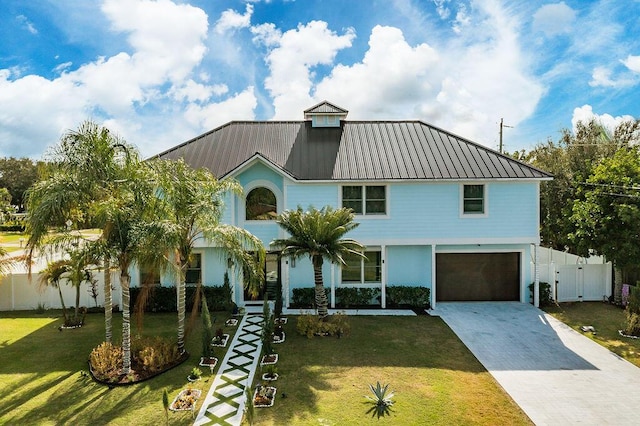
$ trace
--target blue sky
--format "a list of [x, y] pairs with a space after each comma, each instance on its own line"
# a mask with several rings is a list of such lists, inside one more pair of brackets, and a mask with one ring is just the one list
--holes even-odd
[[69, 129], [76, 129], [84, 119], [96, 120], [138, 147], [146, 158], [232, 120], [301, 120], [305, 109], [325, 99], [348, 110], [350, 120], [418, 119], [497, 149], [500, 118], [511, 127], [504, 130], [505, 150], [528, 149], [550, 138], [557, 141], [563, 128], [572, 129], [577, 121], [596, 118], [610, 128], [623, 119], [640, 118], [640, 0], [566, 0], [559, 2], [494, 0], [278, 0], [263, 1], [212, 0], [2, 0], [0, 20], [0, 156], [27, 156], [37, 159]]

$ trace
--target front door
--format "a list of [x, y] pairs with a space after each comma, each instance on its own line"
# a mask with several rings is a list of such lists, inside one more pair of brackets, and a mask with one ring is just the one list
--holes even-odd
[[266, 254], [265, 261], [263, 266], [264, 270], [264, 280], [261, 286], [257, 297], [253, 298], [248, 293], [246, 288], [244, 292], [244, 299], [246, 303], [260, 303], [264, 301], [266, 293], [268, 300], [275, 300], [277, 291], [280, 284], [281, 274], [280, 252], [270, 252]]

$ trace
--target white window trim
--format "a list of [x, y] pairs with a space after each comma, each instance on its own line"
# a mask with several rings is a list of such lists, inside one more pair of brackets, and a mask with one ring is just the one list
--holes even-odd
[[[489, 185], [485, 182], [465, 182], [460, 184], [459, 189], [459, 217], [464, 219], [475, 218], [484, 218], [488, 217], [489, 205]], [[483, 213], [464, 213], [464, 187], [468, 185], [483, 185]]]
[[273, 220], [246, 220], [246, 195], [250, 193], [254, 189], [261, 187], [269, 189], [276, 196], [276, 213], [281, 214], [283, 210], [283, 195], [281, 190], [273, 183], [267, 180], [255, 180], [246, 185], [243, 190], [245, 195], [239, 204], [239, 220], [242, 228], [242, 224], [259, 225], [272, 225], [276, 222]]
[[360, 257], [360, 276], [361, 280], [357, 282], [355, 281], [350, 281], [342, 282], [342, 268], [340, 268], [340, 286], [350, 286], [367, 287], [378, 288], [382, 284], [383, 276], [383, 272], [384, 260], [382, 251], [380, 247], [367, 247], [364, 252], [378, 252], [381, 254], [380, 259], [381, 281], [371, 282], [366, 282], [363, 280], [364, 276], [364, 259]]
[[339, 186], [339, 198], [340, 206], [343, 207], [343, 187], [354, 186], [358, 186], [362, 187], [363, 201], [363, 209], [366, 209], [366, 186], [381, 186], [385, 187], [385, 214], [371, 214], [363, 213], [365, 214], [354, 213], [359, 220], [364, 219], [388, 219], [390, 216], [389, 212], [390, 206], [390, 186], [387, 184], [378, 184], [370, 182], [368, 183], [355, 183], [350, 184], [346, 183]]

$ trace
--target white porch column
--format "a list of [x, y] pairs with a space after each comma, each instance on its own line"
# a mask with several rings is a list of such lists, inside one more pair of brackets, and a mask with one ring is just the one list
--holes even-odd
[[386, 246], [382, 244], [381, 249], [381, 263], [382, 261], [381, 270], [381, 308], [384, 309], [386, 308], [386, 295], [387, 277], [386, 254]]
[[436, 308], [436, 245], [432, 243], [431, 248], [431, 291], [430, 295], [431, 301], [431, 308], [434, 309]]

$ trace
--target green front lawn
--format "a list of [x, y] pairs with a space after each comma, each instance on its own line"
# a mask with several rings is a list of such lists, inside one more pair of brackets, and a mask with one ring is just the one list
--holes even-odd
[[[172, 400], [188, 383], [186, 378], [190, 371], [200, 360], [200, 318], [196, 322], [192, 337], [187, 340], [187, 349], [191, 356], [185, 363], [160, 376], [133, 386], [109, 388], [96, 383], [81, 373], [88, 371], [87, 362], [91, 349], [104, 340], [104, 314], [88, 314], [85, 326], [78, 329], [57, 331], [62, 322], [58, 310], [39, 315], [32, 312], [0, 312], [0, 424], [49, 425], [73, 424], [78, 425], [155, 425], [165, 420], [161, 394], [166, 387]], [[144, 317], [144, 325], [142, 330], [135, 325], [135, 316], [132, 322], [132, 335], [166, 336], [173, 338], [177, 335], [177, 315], [165, 314], [149, 314]], [[171, 425], [192, 425], [191, 413], [170, 413]], [[200, 367], [203, 371], [203, 379], [194, 384], [193, 388], [202, 389], [205, 394], [212, 381], [208, 369]], [[121, 315], [115, 314], [113, 328], [115, 340], [121, 340]], [[225, 313], [211, 313], [218, 316], [213, 328], [224, 326]], [[224, 354], [223, 350], [216, 348], [215, 354], [221, 360]], [[235, 328], [225, 328], [225, 333], [234, 334]]]
[[[364, 395], [369, 394], [368, 383], [389, 383], [396, 394], [391, 418], [379, 420], [391, 424], [531, 424], [529, 420], [445, 324], [437, 317], [364, 317], [350, 317], [351, 335], [341, 338], [322, 338], [308, 339], [295, 333], [295, 316], [285, 325], [286, 342], [274, 346], [280, 355], [277, 401], [274, 408], [256, 409], [256, 425], [379, 424], [367, 415]], [[187, 385], [186, 377], [199, 358], [200, 346], [200, 321], [186, 345], [192, 356], [186, 363], [163, 375], [133, 386], [109, 389], [82, 375], [90, 350], [104, 338], [103, 314], [89, 314], [86, 327], [58, 332], [62, 320], [49, 312], [43, 314], [2, 312], [0, 319], [0, 424], [65, 424], [156, 425], [164, 422], [161, 391], [166, 388], [172, 398]], [[175, 336], [176, 315], [146, 314], [143, 334]], [[192, 424], [190, 413], [170, 413], [170, 425]], [[203, 389], [203, 399], [212, 381], [207, 372], [204, 378], [193, 387]], [[213, 328], [220, 326], [227, 316], [217, 312], [217, 320]], [[119, 339], [120, 323], [116, 314], [114, 332]], [[141, 333], [133, 324], [132, 334]], [[216, 356], [223, 358], [219, 349]]]
[[[278, 398], [273, 409], [256, 409], [256, 425], [355, 425], [388, 423], [397, 425], [422, 424], [436, 425], [475, 424], [493, 425], [498, 424], [531, 424], [526, 416], [440, 318], [424, 316], [414, 317], [376, 317], [357, 316], [347, 319], [351, 325], [351, 335], [341, 338], [307, 338], [295, 333], [295, 317], [285, 326], [286, 342], [274, 346], [279, 354], [278, 372], [281, 376], [276, 382]], [[378, 420], [366, 414], [369, 407], [364, 396], [370, 394], [368, 385], [377, 383], [388, 384], [395, 393], [392, 417]]]
[[[564, 303], [543, 308], [544, 310], [563, 322], [615, 353], [640, 367], [640, 339], [624, 338], [617, 331], [624, 328], [626, 319], [624, 310], [613, 305], [600, 302], [576, 302], [574, 303]], [[595, 327], [596, 333], [583, 333], [579, 327], [589, 325]]]

